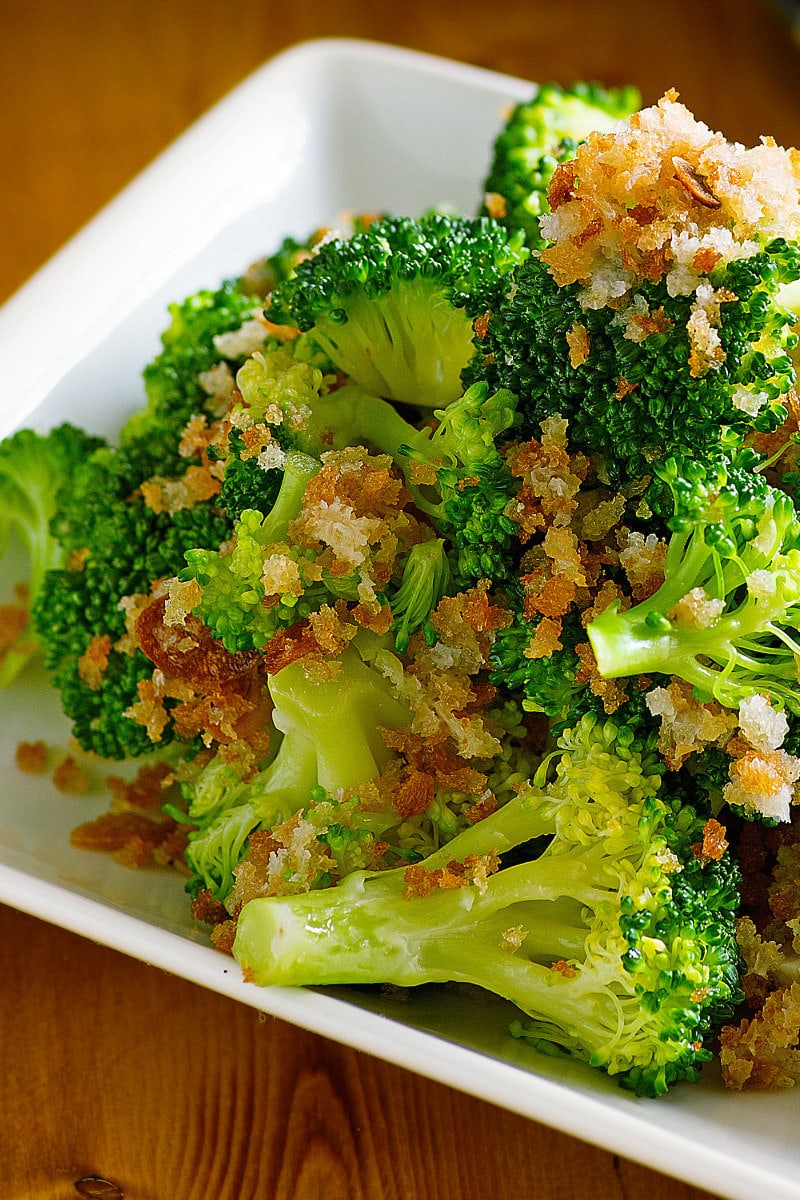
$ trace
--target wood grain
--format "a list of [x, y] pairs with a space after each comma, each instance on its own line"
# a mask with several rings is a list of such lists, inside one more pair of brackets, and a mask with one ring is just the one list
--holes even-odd
[[[504, 1111], [272, 1019], [18, 913], [0, 907], [0, 1049], [4, 1110], [0, 1141], [0, 1196], [5, 1200], [70, 1200], [77, 1180], [95, 1175], [118, 1185], [126, 1200], [481, 1200], [578, 1200], [591, 1194], [594, 1200], [700, 1200], [702, 1192]], [[379, 4], [359, 0], [279, 6], [262, 0], [218, 0], [213, 5], [161, 0], [31, 0], [27, 5], [0, 0], [0, 163], [0, 299], [16, 287], [191, 121], [268, 57], [296, 41], [332, 35], [392, 42], [532, 79], [635, 81], [649, 103], [671, 86], [710, 124], [747, 143], [769, 132], [785, 143], [800, 143], [800, 58], [769, 6], [746, 0], [682, 0], [655, 8], [630, 0], [561, 0]]]
[[94, 1174], [119, 1184], [127, 1200], [460, 1200], [582, 1197], [582, 1180], [591, 1179], [593, 1195], [608, 1200], [639, 1196], [652, 1200], [700, 1200], [700, 1192], [526, 1120], [310, 1034], [0, 906], [0, 1040], [6, 1108], [0, 1150], [3, 1200], [68, 1200], [77, 1179]]

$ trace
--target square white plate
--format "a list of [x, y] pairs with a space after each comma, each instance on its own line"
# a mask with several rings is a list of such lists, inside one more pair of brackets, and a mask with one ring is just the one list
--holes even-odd
[[[156, 353], [169, 302], [239, 272], [290, 234], [301, 237], [345, 211], [382, 210], [411, 215], [445, 201], [469, 215], [476, 211], [493, 141], [508, 103], [531, 95], [530, 83], [391, 47], [336, 39], [301, 44], [264, 65], [171, 146], [0, 310], [0, 344], [4, 349], [0, 436], [25, 423], [45, 431], [63, 418], [110, 436], [143, 397], [140, 369]], [[400, 1001], [344, 988], [326, 992], [259, 988], [242, 983], [234, 962], [213, 951], [191, 921], [180, 878], [176, 874], [127, 870], [108, 858], [70, 848], [69, 830], [106, 807], [102, 784], [82, 799], [58, 795], [47, 778], [21, 775], [11, 766], [17, 741], [39, 737], [66, 747], [69, 730], [45, 675], [33, 668], [0, 698], [0, 753], [4, 778], [0, 800], [0, 900], [216, 991], [736, 1200], [800, 1199], [800, 1094], [737, 1095], [726, 1092], [712, 1068], [699, 1086], [683, 1085], [659, 1101], [635, 1100], [598, 1075], [536, 1054], [505, 1034], [508, 1011], [496, 1001], [425, 989]]]

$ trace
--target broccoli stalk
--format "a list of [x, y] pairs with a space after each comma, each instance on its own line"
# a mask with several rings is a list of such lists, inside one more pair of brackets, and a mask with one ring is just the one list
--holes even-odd
[[472, 355], [472, 320], [491, 308], [503, 278], [528, 255], [521, 235], [510, 233], [489, 218], [471, 220], [432, 213], [419, 219], [405, 218], [380, 220], [348, 240], [336, 239], [321, 245], [271, 296], [266, 316], [277, 323], [291, 323], [310, 335], [339, 369], [371, 394], [428, 409], [444, 406], [461, 393], [460, 375]]
[[316, 787], [332, 792], [356, 786], [376, 777], [392, 755], [381, 735], [381, 728], [401, 729], [410, 722], [410, 711], [392, 692], [384, 676], [365, 662], [353, 646], [346, 648], [338, 660], [340, 669], [331, 680], [311, 679], [301, 659], [290, 664], [270, 677], [269, 687], [274, 702], [273, 723], [283, 736], [274, 759], [253, 777], [243, 782], [236, 765], [217, 758], [211, 761], [187, 790], [188, 804], [187, 819], [197, 827], [190, 833], [186, 859], [195, 876], [191, 890], [208, 887], [216, 899], [224, 899], [234, 882], [233, 870], [246, 851], [248, 835], [257, 829], [269, 829], [308, 804]]
[[[392, 983], [401, 987], [448, 980], [476, 984], [515, 1003], [530, 1022], [513, 1030], [540, 1049], [571, 1055], [607, 1072], [641, 1095], [660, 1095], [678, 1078], [696, 1079], [699, 1065], [711, 1057], [702, 1042], [739, 998], [734, 913], [738, 900], [736, 870], [726, 853], [720, 861], [701, 862], [691, 847], [702, 839], [703, 820], [692, 810], [659, 798], [660, 770], [651, 745], [636, 741], [622, 728], [587, 717], [561, 737], [554, 782], [531, 784], [503, 806], [413, 868], [352, 873], [337, 887], [286, 899], [258, 898], [246, 904], [239, 915], [234, 954], [250, 980], [260, 984]], [[487, 873], [500, 855], [539, 836], [551, 839], [539, 857]]]
[[26, 603], [7, 609], [7, 621], [11, 622], [11, 609], [16, 613], [15, 625], [0, 640], [0, 687], [8, 686], [29, 660], [40, 642], [28, 623], [30, 610], [40, 593], [47, 572], [62, 565], [66, 554], [50, 527], [70, 489], [74, 471], [86, 456], [103, 444], [103, 439], [92, 437], [66, 422], [44, 436], [26, 428], [0, 441], [0, 542], [5, 546], [14, 534], [20, 540], [28, 555]]
[[391, 599], [396, 651], [401, 654], [407, 650], [410, 636], [419, 629], [427, 630], [430, 615], [447, 591], [452, 579], [444, 539], [432, 539], [412, 547], [407, 558], [401, 581]]
[[766, 692], [782, 707], [800, 714], [797, 684], [797, 656], [800, 652], [800, 523], [790, 496], [768, 485], [756, 469], [760, 456], [743, 452], [731, 463], [721, 458], [709, 463], [670, 459], [655, 470], [673, 494], [674, 513], [667, 523], [672, 531], [667, 553], [664, 584], [646, 600], [623, 612], [616, 601], [588, 625], [587, 631], [601, 674], [609, 678], [655, 673], [680, 676], [706, 696], [734, 708], [743, 697]]

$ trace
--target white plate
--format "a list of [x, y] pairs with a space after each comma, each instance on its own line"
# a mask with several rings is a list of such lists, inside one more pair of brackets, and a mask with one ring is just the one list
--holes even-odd
[[[44, 430], [64, 418], [109, 435], [142, 399], [140, 369], [156, 352], [168, 302], [238, 272], [289, 234], [300, 237], [344, 211], [384, 210], [412, 214], [445, 200], [468, 214], [476, 210], [492, 142], [508, 102], [532, 94], [528, 83], [403, 50], [364, 42], [328, 40], [300, 44], [257, 71], [167, 150], [0, 310], [0, 344], [4, 349], [0, 436], [23, 422]], [[127, 870], [106, 857], [70, 848], [69, 829], [106, 807], [103, 787], [80, 799], [59, 796], [46, 778], [20, 775], [11, 764], [19, 739], [40, 737], [66, 746], [69, 730], [43, 674], [32, 669], [0, 699], [0, 756], [6, 781], [0, 797], [0, 900], [257, 1008], [538, 1120], [734, 1200], [800, 1199], [799, 1094], [737, 1095], [725, 1092], [713, 1068], [699, 1086], [683, 1085], [659, 1101], [635, 1100], [597, 1074], [538, 1055], [505, 1035], [505, 1010], [492, 1000], [429, 990], [394, 1002], [370, 992], [260, 989], [242, 982], [234, 962], [211, 950], [203, 933], [192, 927], [179, 877], [166, 872]]]

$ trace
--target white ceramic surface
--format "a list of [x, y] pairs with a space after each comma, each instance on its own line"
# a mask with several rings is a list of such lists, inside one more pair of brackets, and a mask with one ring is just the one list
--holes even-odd
[[[0, 310], [0, 340], [4, 353], [0, 436], [22, 423], [45, 429], [64, 418], [109, 435], [142, 399], [140, 368], [156, 352], [168, 302], [238, 272], [289, 234], [300, 237], [344, 211], [382, 210], [412, 214], [441, 201], [474, 213], [494, 136], [509, 102], [531, 94], [532, 84], [396, 48], [342, 39], [303, 43], [267, 63], [192, 127], [88, 225]], [[734, 1200], [800, 1200], [800, 1093], [737, 1096], [726, 1092], [712, 1068], [699, 1086], [682, 1086], [660, 1101], [635, 1100], [595, 1073], [540, 1056], [505, 1035], [507, 1010], [492, 999], [425, 989], [400, 1003], [370, 991], [262, 989], [241, 982], [235, 963], [212, 950], [190, 920], [180, 878], [167, 872], [126, 870], [108, 858], [70, 848], [69, 829], [106, 807], [102, 781], [85, 798], [59, 796], [46, 778], [21, 775], [12, 764], [17, 741], [39, 737], [66, 747], [69, 729], [43, 673], [32, 667], [0, 700], [0, 900], [220, 993], [595, 1143]]]

